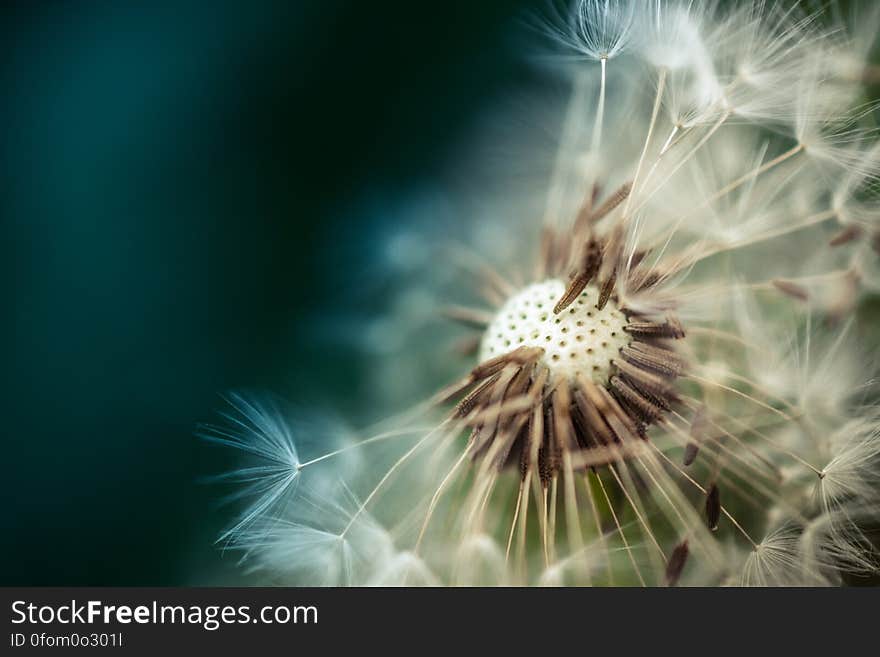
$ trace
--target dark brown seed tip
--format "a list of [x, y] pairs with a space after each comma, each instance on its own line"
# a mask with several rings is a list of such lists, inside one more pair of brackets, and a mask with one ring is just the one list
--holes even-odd
[[625, 330], [633, 335], [648, 338], [660, 338], [681, 339], [685, 337], [685, 330], [679, 321], [673, 317], [668, 317], [665, 322], [659, 323], [648, 321], [630, 321]]
[[676, 586], [678, 582], [689, 555], [688, 541], [686, 539], [675, 547], [667, 563], [665, 575], [666, 585], [670, 587]]
[[721, 511], [720, 494], [717, 485], [713, 484], [707, 493], [706, 502], [706, 516], [708, 528], [713, 532], [717, 530], [719, 523]]
[[484, 361], [472, 369], [471, 374], [475, 379], [481, 379], [494, 374], [502, 370], [507, 364], [515, 364], [524, 365], [536, 360], [543, 354], [544, 350], [539, 347], [532, 347], [522, 346], [512, 351]]
[[698, 454], [699, 450], [699, 446], [694, 442], [689, 442], [685, 447], [683, 457], [683, 466], [690, 466], [695, 460]]
[[621, 204], [627, 197], [631, 191], [632, 185], [631, 181], [622, 185], [614, 192], [597, 208], [592, 212], [588, 219], [588, 223], [596, 223], [602, 219]]
[[597, 309], [602, 310], [604, 308], [611, 296], [616, 282], [616, 273], [612, 272], [612, 274], [603, 282], [601, 286], [598, 300], [596, 305]]
[[581, 274], [576, 274], [572, 279], [569, 284], [563, 295], [553, 308], [553, 313], [558, 314], [574, 302], [584, 289], [590, 280], [588, 276]]

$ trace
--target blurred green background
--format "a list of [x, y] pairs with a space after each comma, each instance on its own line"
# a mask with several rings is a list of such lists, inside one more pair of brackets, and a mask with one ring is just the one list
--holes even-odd
[[[4, 2], [0, 22], [0, 107], [4, 281], [8, 303], [4, 331], [2, 574], [0, 584], [207, 584], [239, 582], [234, 555], [222, 555], [211, 542], [229, 516], [216, 506], [217, 490], [198, 481], [229, 466], [235, 457], [193, 438], [195, 424], [210, 419], [221, 404], [218, 394], [231, 388], [270, 389], [289, 399], [308, 400], [322, 392], [343, 400], [354, 399], [364, 367], [355, 349], [327, 348], [305, 338], [307, 319], [332, 311], [339, 299], [355, 304], [349, 282], [369, 267], [385, 217], [382, 212], [359, 212], [364, 205], [393, 208], [397, 198], [452, 165], [456, 146], [481, 109], [529, 75], [517, 38], [524, 1], [342, 2], [332, 0], [276, 2]], [[381, 307], [381, 294], [358, 302]]]

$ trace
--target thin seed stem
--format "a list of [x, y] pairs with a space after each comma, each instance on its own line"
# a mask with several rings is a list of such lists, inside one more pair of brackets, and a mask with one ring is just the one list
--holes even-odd
[[[705, 530], [699, 530], [699, 519], [695, 517], [690, 523], [686, 518], [681, 509], [690, 510], [691, 514], [695, 516], [693, 509], [683, 497], [681, 491], [675, 483], [663, 469], [661, 465], [651, 453], [646, 451], [643, 456], [651, 463], [652, 468], [648, 467], [643, 460], [641, 455], [634, 455], [656, 488], [651, 490], [658, 490], [671, 508], [681, 524], [682, 533], [689, 534], [697, 540], [706, 553], [715, 564], [723, 567], [725, 563], [724, 557], [718, 554], [712, 542], [712, 538], [707, 539]], [[669, 491], [657, 480], [660, 475], [668, 480]], [[676, 495], [682, 498], [677, 505], [669, 495]], [[651, 471], [656, 468], [656, 475]], [[690, 526], [694, 526], [693, 531]]]
[[508, 538], [505, 555], [505, 563], [509, 562], [509, 557], [514, 534], [522, 503], [525, 479], [521, 479], [519, 487], [516, 504]]
[[733, 422], [746, 431], [756, 436], [773, 447], [779, 452], [788, 456], [809, 469], [818, 476], [822, 478], [822, 473], [820, 469], [814, 466], [804, 459], [795, 453], [783, 447], [765, 434], [757, 429], [749, 426], [734, 416], [721, 413], [723, 417]]
[[637, 505], [634, 501], [613, 465], [609, 464], [608, 468], [635, 514], [638, 521], [651, 541], [654, 545], [659, 553], [664, 563], [666, 562], [666, 555], [653, 532], [648, 524], [645, 520]]
[[663, 188], [666, 184], [680, 169], [686, 163], [701, 149], [730, 116], [730, 112], [728, 109], [700, 140], [673, 168], [662, 181], [651, 190], [640, 202], [633, 211], [636, 212], [640, 211], [644, 206], [659, 190]]
[[542, 542], [545, 566], [549, 567], [550, 563], [550, 556], [548, 542], [548, 488], [542, 486], [541, 526], [542, 536]]
[[636, 562], [630, 546], [627, 540], [612, 504], [604, 484], [597, 474], [596, 479], [598, 482], [622, 542], [637, 576], [642, 586], [645, 587], [646, 583]]
[[607, 58], [604, 57], [600, 59], [601, 71], [599, 100], [598, 98], [596, 117], [594, 123], [592, 139], [591, 150], [593, 157], [597, 157], [601, 145], [605, 104], [606, 88], [606, 72]]
[[[718, 480], [735, 490], [739, 495], [748, 501], [753, 498], [737, 484], [735, 480], [725, 475], [726, 472], [736, 477], [754, 491], [758, 492], [765, 498], [783, 506], [796, 518], [803, 519], [801, 511], [791, 504], [776, 490], [763, 483], [759, 480], [748, 476], [737, 468], [732, 466], [717, 473]], [[717, 440], [710, 441], [719, 448], [733, 455], [734, 453]], [[677, 426], [669, 425], [686, 438], [679, 444], [684, 445], [688, 437]], [[712, 448], [706, 447], [710, 454], [720, 458], [720, 453]]]
[[555, 542], [557, 518], [558, 484], [558, 476], [554, 475], [551, 481], [550, 492], [549, 520], [548, 527], [548, 545], [551, 562], [556, 563], [556, 547]]
[[522, 581], [527, 583], [528, 579], [527, 564], [525, 549], [526, 545], [526, 535], [528, 523], [529, 492], [532, 476], [532, 470], [530, 467], [523, 482], [524, 497], [523, 495], [523, 507], [519, 517], [517, 556], [517, 563], [522, 576]]
[[729, 386], [689, 373], [681, 375], [685, 378], [691, 379], [705, 385], [710, 385], [735, 395], [742, 397], [748, 401], [779, 415], [787, 420], [794, 421], [792, 416], [763, 402], [752, 396]]
[[704, 207], [710, 204], [736, 189], [744, 183], [756, 178], [767, 171], [791, 158], [802, 151], [804, 147], [803, 143], [798, 145], [738, 178], [719, 190], [705, 201], [701, 207]]
[[637, 193], [640, 175], [655, 127], [665, 85], [667, 72], [665, 68], [661, 68], [659, 74], [657, 92], [656, 92], [652, 114], [644, 144], [636, 169], [632, 185], [632, 193], [627, 197], [622, 214], [622, 220], [625, 224], [629, 216], [629, 209], [633, 198]]
[[602, 552], [605, 556], [608, 578], [608, 584], [613, 586], [614, 576], [610, 556], [604, 531], [603, 530], [599, 510], [596, 503], [589, 477], [589, 473], [585, 473], [583, 479], [584, 484], [590, 504], [591, 511], [596, 529], [598, 539]]
[[[723, 451], [738, 461], [745, 467], [753, 471], [757, 475], [778, 483], [781, 476], [776, 466], [763, 457], [752, 447], [716, 423], [710, 418], [706, 418], [709, 424], [742, 447], [747, 452], [751, 454], [767, 471], [759, 467], [723, 443], [718, 437], [713, 436], [707, 437], [706, 441], [716, 444]], [[686, 444], [693, 438], [670, 421], [668, 425], [681, 433], [687, 440]], [[689, 426], [689, 421], [674, 410], [673, 415], [681, 421], [685, 426]]]
[[666, 271], [667, 277], [704, 260], [716, 255], [743, 248], [791, 234], [837, 217], [837, 210], [831, 209], [810, 216], [800, 223], [764, 233], [750, 238], [729, 244], [713, 247], [689, 259], [684, 259]]
[[445, 420], [432, 431], [427, 434], [393, 464], [366, 498], [359, 506], [340, 535], [340, 539], [344, 537], [353, 525], [356, 520], [366, 508], [366, 507], [396, 470], [405, 462], [430, 438], [448, 424], [450, 420]]
[[418, 554], [420, 546], [436, 506], [447, 484], [452, 478], [458, 469], [465, 460], [470, 451], [470, 446], [464, 450], [459, 458], [441, 482], [432, 497], [424, 520], [414, 548], [414, 554]]
[[[575, 489], [573, 469], [571, 463], [571, 455], [567, 449], [563, 455], [564, 487], [564, 493], [566, 516], [566, 525], [568, 533], [569, 551], [572, 553], [579, 553], [584, 547], [584, 543], [580, 523], [576, 493]], [[587, 569], [587, 578], [589, 578], [589, 573]]]
[[349, 451], [372, 443], [386, 440], [396, 437], [401, 437], [421, 432], [429, 429], [425, 427], [414, 427], [416, 428], [402, 429], [389, 431], [335, 450], [297, 465], [297, 469], [301, 470], [307, 467], [333, 457]]
[[[648, 443], [654, 451], [658, 454], [688, 481], [706, 496], [707, 492], [706, 489], [696, 481], [676, 463], [667, 456], [655, 445], [648, 440]], [[755, 549], [759, 546], [736, 519], [727, 510], [722, 504], [720, 508], [722, 512]]]

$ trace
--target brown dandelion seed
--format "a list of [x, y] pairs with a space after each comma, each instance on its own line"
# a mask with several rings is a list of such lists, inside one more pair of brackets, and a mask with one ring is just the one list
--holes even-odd
[[579, 265], [571, 275], [571, 279], [565, 292], [554, 307], [553, 312], [557, 314], [566, 308], [576, 299], [583, 294], [584, 290], [596, 275], [601, 267], [602, 261], [603, 244], [595, 238], [590, 238], [583, 246]]
[[610, 381], [612, 388], [626, 407], [631, 410], [633, 415], [642, 421], [649, 424], [653, 423], [661, 417], [664, 411], [663, 407], [657, 404], [651, 399], [625, 382], [618, 376], [613, 376]]
[[699, 445], [692, 441], [686, 444], [683, 455], [682, 460], [683, 465], [689, 466], [695, 461], [699, 451]]
[[665, 575], [665, 581], [667, 586], [672, 587], [676, 586], [688, 559], [689, 551], [688, 541], [686, 539], [675, 547], [667, 563]]
[[598, 207], [593, 211], [586, 213], [581, 213], [578, 217], [576, 221], [577, 230], [584, 226], [598, 223], [615, 209], [628, 197], [632, 187], [632, 182], [626, 182], [618, 188]]
[[665, 322], [660, 323], [651, 321], [631, 321], [624, 330], [633, 335], [648, 338], [658, 338], [681, 339], [685, 337], [685, 332], [682, 326], [677, 319], [671, 318], [667, 318]]
[[624, 360], [632, 365], [647, 369], [669, 377], [678, 377], [684, 368], [684, 362], [683, 358], [671, 350], [638, 341], [634, 341], [621, 350], [621, 355]]
[[707, 525], [710, 530], [715, 532], [718, 528], [721, 512], [720, 493], [717, 484], [712, 484], [707, 493], [705, 507]]
[[613, 291], [616, 281], [616, 270], [612, 270], [611, 274], [608, 277], [603, 283], [600, 289], [599, 298], [597, 302], [596, 307], [600, 310], [604, 309]]

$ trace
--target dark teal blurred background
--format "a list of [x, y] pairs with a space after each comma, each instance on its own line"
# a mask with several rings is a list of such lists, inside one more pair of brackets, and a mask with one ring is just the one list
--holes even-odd
[[304, 320], [331, 311], [335, 300], [381, 307], [381, 294], [356, 300], [347, 282], [369, 268], [383, 213], [358, 211], [366, 198], [388, 204], [449, 167], [459, 142], [481, 109], [528, 75], [516, 38], [523, 2], [322, 2], [4, 2], [0, 24], [0, 127], [5, 298], [3, 428], [2, 584], [207, 584], [240, 582], [233, 555], [222, 556], [211, 543], [228, 516], [216, 507], [218, 492], [198, 479], [228, 467], [234, 456], [198, 442], [192, 431], [221, 405], [218, 394], [232, 388], [266, 389], [300, 400], [328, 394], [343, 400], [355, 397], [364, 363], [353, 348], [328, 351], [305, 338]]

